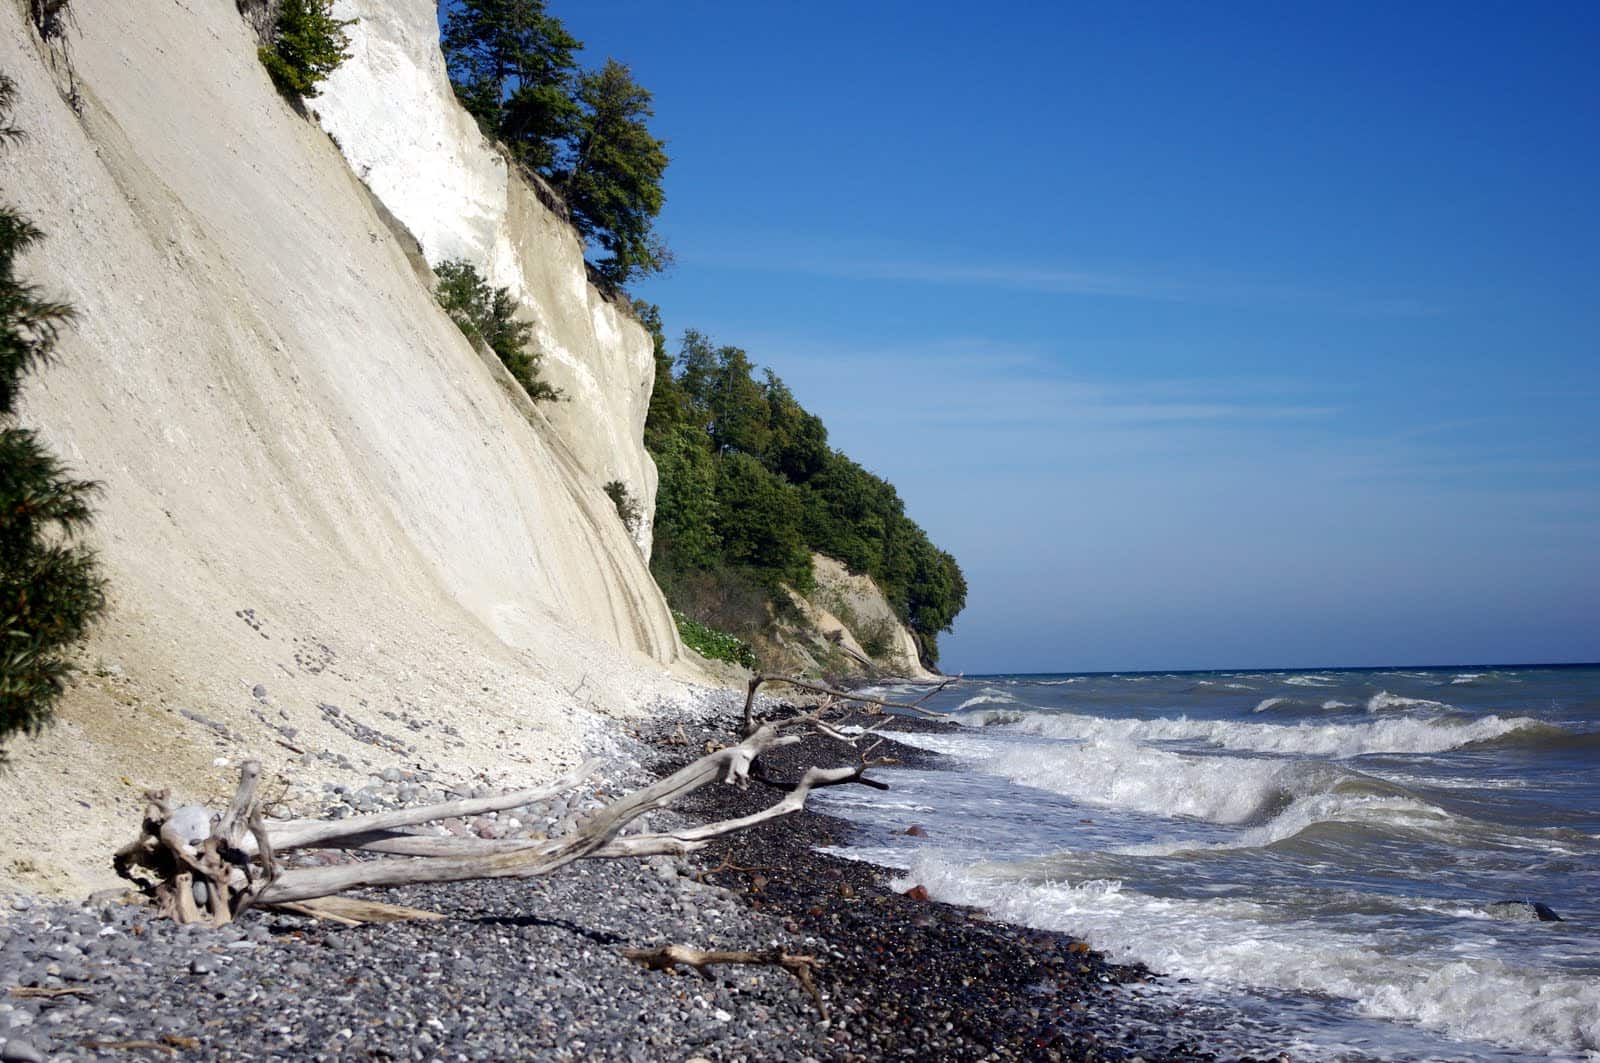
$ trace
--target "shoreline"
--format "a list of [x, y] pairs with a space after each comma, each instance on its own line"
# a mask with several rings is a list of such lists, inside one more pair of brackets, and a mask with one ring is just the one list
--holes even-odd
[[[730, 837], [686, 860], [586, 861], [541, 879], [473, 882], [382, 891], [376, 897], [445, 914], [444, 920], [342, 927], [280, 912], [254, 911], [222, 930], [177, 926], [140, 905], [32, 901], [0, 922], [0, 1059], [95, 1059], [122, 1045], [127, 1058], [244, 1059], [759, 1059], [868, 1060], [908, 1053], [922, 1058], [1075, 1060], [1259, 1058], [1277, 1053], [1220, 1053], [1168, 1028], [1172, 1007], [1122, 990], [1156, 978], [1140, 967], [1115, 964], [1066, 936], [991, 921], [975, 910], [901, 896], [887, 885], [894, 872], [814, 851], [855, 829], [842, 820], [804, 810]], [[707, 977], [649, 971], [622, 956], [623, 948], [669, 945], [742, 950], [777, 947], [823, 960], [815, 978], [831, 1012], [826, 1022], [796, 978], [774, 967], [713, 967]], [[573, 806], [600, 790], [635, 785], [731, 734], [735, 716], [721, 713], [681, 719], [686, 744], [673, 744], [680, 720], [656, 720]], [[776, 792], [715, 785], [693, 795], [680, 812], [691, 821], [763, 807]], [[782, 778], [849, 747], [818, 737], [772, 752], [769, 770]], [[717, 870], [728, 854], [745, 871]], [[906, 758], [934, 756], [900, 746]]]
[[[1166, 980], [1140, 964], [1119, 964], [1072, 936], [991, 919], [980, 910], [919, 897], [914, 886], [903, 894], [892, 885], [899, 871], [817, 850], [860, 834], [856, 824], [809, 808], [722, 839], [690, 858], [705, 870], [733, 864], [751, 871], [725, 870], [716, 877], [734, 888], [752, 909], [778, 916], [800, 933], [827, 943], [828, 959], [817, 980], [846, 1016], [836, 1016], [830, 1035], [839, 1060], [868, 1060], [897, 1055], [929, 1059], [1148, 1060], [1275, 1059], [1279, 1047], [1262, 1043], [1198, 1043], [1193, 1030], [1171, 1028], [1178, 1011], [1196, 1004], [1125, 991]], [[770, 772], [787, 781], [808, 767], [853, 764], [854, 751], [816, 734], [762, 756]], [[695, 819], [719, 819], [755, 812], [772, 801], [775, 791], [719, 786], [695, 793], [682, 807]], [[953, 724], [897, 715], [880, 733], [898, 766], [956, 771], [948, 757], [893, 742], [894, 730], [943, 731]], [[688, 732], [691, 744], [726, 739], [731, 718]], [[869, 725], [883, 718], [871, 715], [856, 719]]]

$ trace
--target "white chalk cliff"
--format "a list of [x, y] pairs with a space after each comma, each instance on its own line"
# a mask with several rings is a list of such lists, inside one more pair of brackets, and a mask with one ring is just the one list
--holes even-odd
[[[103, 558], [113, 606], [85, 653], [86, 673], [43, 738], [9, 743], [16, 770], [0, 778], [7, 832], [71, 808], [76, 830], [24, 849], [15, 834], [0, 834], [0, 889], [76, 889], [137, 821], [146, 785], [227, 788], [239, 758], [250, 753], [303, 786], [347, 762], [357, 772], [407, 764], [533, 780], [575, 760], [591, 710], [621, 715], [678, 692], [667, 673], [687, 671], [668, 610], [645, 565], [649, 531], [631, 541], [601, 485], [619, 478], [651, 509], [656, 475], [639, 439], [653, 372], [646, 334], [586, 283], [578, 240], [507, 169], [448, 93], [429, 0], [356, 0], [355, 55], [313, 104], [327, 133], [277, 97], [259, 63], [253, 34], [229, 2], [74, 0], [70, 55], [78, 110], [69, 105], [63, 56], [40, 42], [16, 3], [0, 4], [0, 69], [15, 80], [25, 142], [0, 150], [2, 195], [47, 232], [23, 274], [79, 310], [53, 364], [25, 384], [26, 419], [77, 472], [103, 482], [92, 540]], [[569, 399], [528, 409], [440, 312], [392, 220], [414, 234], [429, 262], [466, 257], [528, 303], [548, 374]]]
[[642, 555], [648, 558], [657, 479], [641, 438], [653, 380], [652, 346], [646, 331], [586, 281], [582, 245], [572, 228], [549, 210], [455, 101], [439, 46], [436, 4], [431, 0], [337, 0], [335, 16], [356, 21], [348, 28], [352, 56], [328, 78], [312, 108], [356, 173], [418, 242], [430, 266], [455, 258], [471, 263], [495, 285], [508, 288], [523, 304], [534, 327], [534, 345], [543, 355], [542, 375], [564, 392], [563, 402], [541, 404], [539, 410], [593, 483], [621, 480], [641, 503], [644, 516], [638, 534]]

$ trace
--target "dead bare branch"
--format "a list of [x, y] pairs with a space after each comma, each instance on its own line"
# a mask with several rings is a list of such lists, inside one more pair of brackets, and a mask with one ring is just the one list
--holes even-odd
[[756, 694], [763, 684], [780, 683], [830, 698], [875, 706], [881, 708], [900, 708], [931, 717], [942, 718], [948, 715], [923, 707], [924, 703], [953, 683], [960, 680], [960, 676], [947, 677], [914, 702], [896, 701], [843, 691], [796, 677], [769, 675], [755, 675], [748, 681], [743, 713], [743, 732], [748, 735], [753, 732], [755, 726], [754, 709]]
[[705, 975], [705, 967], [722, 964], [779, 966], [793, 974], [812, 998], [822, 1021], [829, 1019], [826, 1004], [812, 977], [822, 961], [813, 956], [786, 953], [781, 947], [758, 951], [702, 950], [682, 945], [669, 945], [653, 949], [624, 949], [622, 955], [639, 963], [647, 969], [672, 972], [679, 966], [690, 966]]
[[14, 986], [9, 989], [10, 995], [21, 998], [41, 998], [46, 999], [74, 995], [91, 998], [95, 995], [91, 990], [81, 987], [34, 987]]
[[[490, 839], [411, 833], [405, 830], [440, 820], [496, 812], [540, 802], [576, 788], [602, 765], [595, 759], [547, 786], [336, 820], [269, 820], [262, 815], [260, 763], [249, 761], [242, 768], [238, 788], [226, 813], [214, 814], [199, 806], [173, 806], [164, 792], [151, 795], [139, 838], [118, 850], [114, 864], [128, 878], [135, 867], [155, 875], [147, 888], [163, 913], [181, 922], [226, 923], [254, 904], [276, 906], [336, 920], [372, 921], [390, 909], [337, 896], [357, 888], [547, 875], [576, 860], [688, 854], [715, 839], [800, 810], [813, 789], [854, 783], [887, 789], [863, 774], [877, 763], [859, 751], [855, 765], [831, 768], [811, 767], [796, 782], [774, 780], [757, 761], [764, 753], [802, 740], [798, 732], [827, 733], [854, 748], [860, 736], [844, 735], [821, 719], [834, 705], [832, 697], [810, 713], [759, 725], [739, 742], [714, 749], [654, 783], [603, 803], [561, 838]], [[784, 792], [774, 804], [747, 815], [679, 830], [622, 836], [641, 817], [716, 781], [744, 786], [751, 779]], [[384, 856], [316, 867], [284, 866], [282, 853], [310, 847]]]

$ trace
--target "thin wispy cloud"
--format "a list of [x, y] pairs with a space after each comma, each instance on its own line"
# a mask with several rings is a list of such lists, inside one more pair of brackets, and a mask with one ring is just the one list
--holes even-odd
[[746, 237], [738, 249], [723, 247], [680, 249], [677, 259], [685, 265], [807, 275], [865, 282], [975, 288], [1050, 295], [1246, 307], [1294, 307], [1361, 316], [1408, 317], [1436, 315], [1442, 309], [1425, 300], [1405, 294], [1353, 292], [1233, 276], [1170, 276], [1157, 269], [1110, 269], [1049, 264], [1023, 264], [946, 259], [935, 254], [880, 257], [808, 244], [786, 245], [786, 241], [763, 241], [759, 255], [742, 249], [751, 243]]

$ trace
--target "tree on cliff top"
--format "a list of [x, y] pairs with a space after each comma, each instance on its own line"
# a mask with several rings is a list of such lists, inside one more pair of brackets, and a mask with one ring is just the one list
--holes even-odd
[[574, 225], [591, 248], [605, 253], [591, 264], [602, 281], [613, 287], [666, 267], [671, 257], [652, 226], [664, 202], [662, 180], [668, 161], [664, 142], [650, 134], [651, 94], [635, 81], [626, 65], [610, 59], [601, 70], [580, 73], [574, 55], [582, 46], [546, 8], [545, 0], [446, 0], [441, 43], [456, 96], [487, 134], [502, 143], [515, 159], [552, 182], [564, 198]]
[[576, 96], [581, 111], [568, 163], [556, 175], [579, 231], [610, 254], [594, 264], [604, 280], [618, 286], [633, 277], [657, 272], [669, 265], [670, 255], [652, 228], [665, 200], [661, 184], [668, 161], [664, 142], [650, 134], [646, 120], [653, 116], [650, 93], [634, 81], [628, 66], [609, 58], [602, 70], [581, 75]]
[[[92, 552], [70, 539], [90, 521], [88, 498], [97, 485], [70, 478], [62, 464], [41, 446], [34, 432], [15, 425], [21, 377], [50, 358], [60, 328], [71, 316], [70, 306], [42, 299], [37, 289], [15, 277], [16, 259], [43, 235], [17, 212], [0, 205], [0, 742], [17, 731], [36, 732], [46, 723], [72, 669], [65, 654], [104, 607], [103, 585]], [[0, 73], [0, 146], [23, 135], [9, 123], [14, 94], [14, 83]]]
[[543, 0], [461, 0], [448, 11], [442, 42], [452, 84], [459, 99], [487, 134], [501, 141], [520, 160], [546, 175], [554, 165], [561, 145], [573, 135], [579, 111], [572, 92], [578, 68], [573, 53], [583, 46], [556, 18], [547, 14]]

